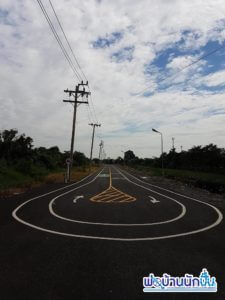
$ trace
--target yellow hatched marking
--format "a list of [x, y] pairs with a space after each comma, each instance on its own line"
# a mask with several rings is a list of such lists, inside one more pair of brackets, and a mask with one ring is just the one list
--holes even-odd
[[110, 169], [109, 167], [109, 172], [110, 174], [109, 179], [110, 177], [109, 183], [109, 187], [104, 191], [96, 195], [89, 199], [93, 202], [102, 203], [126, 203], [136, 201], [136, 198], [129, 195], [119, 190], [112, 186], [112, 174]]

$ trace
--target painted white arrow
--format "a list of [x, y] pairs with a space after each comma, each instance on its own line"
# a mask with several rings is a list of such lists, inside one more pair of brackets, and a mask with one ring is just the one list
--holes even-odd
[[77, 200], [81, 198], [85, 198], [84, 197], [83, 195], [79, 195], [81, 196], [76, 196], [73, 201], [73, 203], [77, 203]]
[[157, 203], [161, 201], [155, 199], [154, 197], [150, 196], [148, 197], [152, 198], [149, 200], [153, 203]]

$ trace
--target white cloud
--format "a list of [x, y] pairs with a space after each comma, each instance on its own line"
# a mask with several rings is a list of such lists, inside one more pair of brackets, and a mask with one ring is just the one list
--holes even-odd
[[208, 75], [203, 77], [199, 82], [205, 85], [210, 87], [214, 87], [218, 86], [225, 85], [225, 70], [221, 70], [223, 71], [214, 72], [216, 73], [210, 74]]
[[[183, 0], [172, 1], [158, 0], [149, 0], [133, 1], [128, 0], [100, 1], [91, 0], [85, 1], [72, 0], [52, 1], [81, 66], [89, 80], [92, 91], [96, 113], [103, 127], [97, 133], [103, 135], [108, 155], [115, 157], [121, 154], [121, 144], [134, 150], [138, 156], [152, 156], [160, 153], [158, 136], [151, 133], [151, 126], [157, 126], [165, 133], [165, 150], [171, 147], [171, 137], [175, 136], [177, 142], [187, 148], [194, 144], [214, 142], [225, 148], [223, 134], [220, 130], [224, 123], [224, 115], [207, 115], [207, 111], [224, 108], [223, 95], [191, 95], [191, 92], [181, 93], [177, 88], [156, 94], [148, 98], [142, 96], [136, 97], [132, 95], [150, 85], [152, 90], [156, 89], [159, 83], [156, 79], [159, 74], [151, 75], [144, 75], [145, 66], [153, 61], [159, 53], [170, 47], [175, 46], [182, 38], [185, 30], [190, 32], [184, 46], [188, 49], [199, 49], [210, 40], [224, 40], [223, 20], [225, 13], [225, 2], [221, 0], [198, 0], [194, 2]], [[74, 87], [77, 82], [74, 78], [36, 2], [27, 0], [16, 1], [10, 0], [3, 0], [0, 5], [0, 9], [9, 12], [0, 23], [0, 79], [1, 83], [0, 106], [1, 129], [16, 128], [34, 138], [35, 145], [41, 146], [59, 145], [62, 150], [68, 150], [70, 142], [72, 115], [72, 107], [62, 102], [64, 89]], [[83, 105], [78, 110], [75, 148], [89, 154], [91, 131], [86, 109]], [[102, 49], [95, 49], [92, 43], [100, 37], [104, 37], [115, 32], [123, 32], [123, 38], [109, 47]], [[181, 57], [174, 57], [167, 66], [174, 72], [189, 63], [196, 56], [189, 55]], [[133, 47], [132, 60], [116, 62], [112, 59], [112, 54], [127, 47]], [[203, 79], [208, 86], [215, 86], [222, 83], [222, 71]], [[178, 83], [195, 74], [201, 81], [202, 77], [198, 74], [201, 63], [177, 78]], [[96, 138], [95, 156], [97, 154], [98, 137]], [[48, 1], [43, 1], [50, 13]], [[10, 22], [5, 22], [5, 17]]]

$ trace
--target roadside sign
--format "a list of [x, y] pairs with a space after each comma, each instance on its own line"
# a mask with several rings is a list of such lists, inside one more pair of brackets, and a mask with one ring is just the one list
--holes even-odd
[[66, 164], [70, 164], [71, 163], [71, 159], [69, 158], [66, 159]]

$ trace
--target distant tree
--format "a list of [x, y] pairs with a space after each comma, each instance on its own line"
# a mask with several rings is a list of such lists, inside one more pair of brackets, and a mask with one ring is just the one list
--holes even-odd
[[114, 162], [114, 160], [108, 157], [108, 158], [103, 160], [103, 163], [108, 164], [113, 164]]
[[119, 157], [116, 158], [118, 159], [115, 159], [115, 164], [123, 164], [124, 160], [119, 156]]
[[32, 155], [32, 150], [33, 144], [32, 146], [33, 141], [31, 137], [26, 137], [25, 134], [19, 135], [18, 134], [18, 130], [16, 129], [13, 129], [9, 130], [5, 130], [1, 132], [0, 133], [0, 159], [4, 158], [7, 162], [9, 164], [14, 163], [19, 159], [23, 158], [30, 159]]
[[97, 166], [100, 162], [99, 158], [94, 158], [93, 157], [92, 162], [94, 162]]
[[133, 151], [131, 150], [129, 150], [125, 152], [124, 155], [124, 160], [127, 161], [132, 161], [130, 160], [135, 159], [136, 156], [135, 155]]
[[81, 152], [75, 151], [74, 156], [73, 154], [74, 165], [78, 166], [82, 166], [87, 164], [88, 163], [88, 159], [86, 158], [85, 154]]

